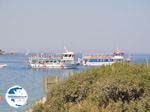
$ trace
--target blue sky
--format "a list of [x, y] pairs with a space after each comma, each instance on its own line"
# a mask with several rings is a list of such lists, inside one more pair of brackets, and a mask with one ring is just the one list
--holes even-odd
[[150, 1], [148, 0], [0, 0], [0, 48], [7, 50], [30, 51], [50, 51], [63, 50], [63, 45], [70, 49], [77, 52], [108, 52], [119, 47], [129, 53], [150, 53]]

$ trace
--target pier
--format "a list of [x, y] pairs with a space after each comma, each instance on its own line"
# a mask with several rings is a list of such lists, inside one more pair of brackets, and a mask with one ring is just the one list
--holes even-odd
[[47, 93], [48, 91], [52, 86], [53, 85], [59, 82], [60, 80], [61, 79], [57, 77], [59, 76], [48, 76], [43, 78], [44, 88], [44, 92]]

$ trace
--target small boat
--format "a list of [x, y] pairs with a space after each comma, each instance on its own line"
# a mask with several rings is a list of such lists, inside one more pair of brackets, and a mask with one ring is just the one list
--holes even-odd
[[0, 55], [4, 55], [5, 53], [6, 52], [0, 49]]
[[39, 56], [29, 57], [29, 66], [32, 68], [61, 68], [72, 69], [77, 68], [78, 64], [79, 66], [78, 62], [75, 61], [75, 56], [74, 52], [69, 52], [68, 50], [64, 50], [66, 51], [59, 56], [53, 57], [41, 57]]
[[8, 67], [7, 66], [7, 64], [0, 64], [0, 68]]
[[106, 65], [110, 65], [117, 62], [123, 62], [125, 60], [124, 56], [124, 52], [120, 50], [115, 50], [117, 51], [114, 51], [112, 55], [87, 55], [82, 58], [82, 64], [85, 66], [99, 66]]

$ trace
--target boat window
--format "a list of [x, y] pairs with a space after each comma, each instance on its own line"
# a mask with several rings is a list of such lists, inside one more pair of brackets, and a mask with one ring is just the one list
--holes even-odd
[[32, 60], [32, 62], [36, 63], [37, 61], [36, 60]]
[[108, 59], [104, 59], [104, 62], [108, 62]]
[[124, 61], [122, 59], [118, 59], [118, 62]]
[[99, 62], [102, 62], [102, 59], [99, 59]]
[[97, 62], [97, 59], [89, 59], [89, 62]]
[[64, 55], [64, 57], [69, 57], [66, 55]]
[[111, 62], [113, 62], [113, 59], [110, 59]]

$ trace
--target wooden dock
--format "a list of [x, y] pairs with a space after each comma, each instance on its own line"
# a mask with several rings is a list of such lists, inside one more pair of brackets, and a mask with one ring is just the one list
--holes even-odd
[[43, 78], [44, 88], [45, 93], [47, 93], [50, 88], [55, 84], [59, 82], [61, 80], [57, 77], [59, 76], [48, 76]]

